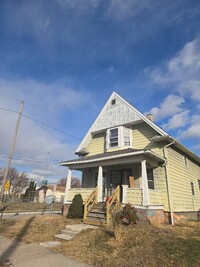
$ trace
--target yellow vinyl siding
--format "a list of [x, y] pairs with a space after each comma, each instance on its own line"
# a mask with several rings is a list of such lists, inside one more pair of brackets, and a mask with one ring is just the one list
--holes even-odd
[[169, 211], [168, 195], [167, 188], [165, 172], [165, 167], [160, 166], [155, 169], [154, 170], [154, 174], [155, 190], [157, 190], [161, 191], [161, 202], [163, 206], [164, 204], [164, 210]]
[[153, 137], [158, 134], [154, 129], [145, 123], [139, 123], [141, 124], [134, 125], [132, 128], [132, 145], [134, 149], [145, 149], [145, 150], [149, 149], [162, 156], [163, 156], [163, 151], [162, 149], [165, 144], [165, 142], [154, 142], [150, 140]]
[[153, 190], [149, 189], [149, 193], [150, 205], [163, 205], [162, 200], [162, 195], [161, 191]]
[[129, 203], [136, 205], [142, 205], [142, 190], [140, 189], [127, 188], [127, 195], [126, 202]]
[[101, 154], [99, 153], [104, 153], [105, 139], [105, 133], [98, 133], [100, 134], [95, 134], [92, 139], [87, 148], [87, 149], [89, 152], [88, 156], [90, 155]]
[[87, 199], [90, 195], [94, 189], [95, 188], [71, 188], [73, 189], [69, 189], [68, 196], [67, 202], [68, 201], [72, 201], [75, 195], [77, 194], [81, 194], [81, 195], [83, 199], [83, 201], [87, 200]]
[[[184, 211], [197, 211], [200, 207], [200, 192], [198, 189], [198, 180], [200, 176], [200, 167], [192, 161], [188, 159], [188, 164], [189, 165], [185, 166], [184, 161], [183, 154], [169, 147], [168, 152], [168, 163], [170, 183], [172, 201], [173, 205], [173, 212]], [[191, 182], [194, 182], [195, 196], [192, 195]]]

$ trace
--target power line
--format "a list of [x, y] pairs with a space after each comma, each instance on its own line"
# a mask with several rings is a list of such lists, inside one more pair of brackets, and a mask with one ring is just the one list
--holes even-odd
[[[21, 160], [35, 162], [43, 164], [46, 164], [59, 165], [57, 164], [63, 160], [54, 159], [42, 158], [29, 157], [17, 155], [13, 155], [12, 159], [15, 160]], [[9, 159], [10, 157], [8, 155], [0, 154], [0, 159]]]
[[[30, 116], [25, 115], [21, 115], [24, 117], [33, 120], [31, 121], [35, 121], [41, 124], [45, 125], [45, 126], [57, 131], [62, 133], [75, 139], [81, 141], [81, 139], [69, 133], [67, 133], [59, 129], [58, 129], [55, 127], [45, 123], [37, 119]], [[0, 107], [0, 110], [6, 111], [14, 113], [15, 113], [19, 114], [18, 113], [17, 111], [4, 108]]]
[[49, 135], [53, 137], [57, 140], [62, 144], [67, 145], [73, 152], [75, 149], [66, 143], [65, 143], [54, 135], [48, 131], [43, 127], [40, 125], [35, 121], [31, 119], [33, 123], [34, 123], [39, 127], [49, 134]]

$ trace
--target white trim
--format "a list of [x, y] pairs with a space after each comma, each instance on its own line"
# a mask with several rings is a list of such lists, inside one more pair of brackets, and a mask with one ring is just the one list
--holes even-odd
[[127, 203], [127, 193], [128, 185], [122, 185], [122, 203]]
[[65, 193], [64, 202], [66, 202], [68, 198], [69, 191], [71, 187], [72, 172], [73, 171], [69, 168], [68, 167], [68, 172], [66, 184]]
[[136, 205], [133, 204], [133, 205], [136, 209], [151, 210], [156, 209], [160, 209], [164, 210], [164, 205], [149, 205], [145, 207], [146, 206]]
[[148, 188], [147, 172], [146, 165], [146, 160], [144, 160], [141, 162], [142, 174], [142, 185], [143, 205], [146, 206], [150, 205], [149, 193]]
[[103, 198], [102, 196], [103, 192], [103, 169], [100, 165], [99, 167], [98, 172], [98, 179], [97, 183], [98, 189], [98, 202], [102, 202]]

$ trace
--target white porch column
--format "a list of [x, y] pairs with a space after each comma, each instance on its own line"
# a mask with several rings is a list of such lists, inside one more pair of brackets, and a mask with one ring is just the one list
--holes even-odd
[[144, 160], [141, 162], [142, 174], [142, 184], [143, 200], [143, 206], [146, 206], [150, 204], [149, 195], [148, 183], [147, 176], [146, 164], [146, 160]]
[[128, 185], [122, 185], [122, 203], [127, 203], [127, 191]]
[[100, 165], [99, 167], [98, 172], [98, 184], [97, 182], [98, 190], [98, 202], [102, 202], [103, 198], [102, 200], [103, 196], [102, 198], [103, 192], [103, 169]]
[[68, 172], [66, 184], [65, 192], [64, 203], [66, 203], [68, 199], [68, 194], [69, 190], [71, 187], [72, 172], [73, 171], [69, 168], [68, 167]]

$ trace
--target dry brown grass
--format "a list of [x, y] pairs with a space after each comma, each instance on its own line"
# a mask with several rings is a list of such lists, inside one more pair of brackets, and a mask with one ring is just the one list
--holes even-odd
[[[99, 267], [114, 267], [155, 266], [177, 266], [186, 267], [190, 266], [195, 267], [200, 265], [200, 222], [186, 222], [173, 227], [168, 225], [162, 225], [158, 227], [152, 226], [122, 226], [123, 233], [122, 238], [119, 243], [115, 241], [113, 231], [109, 229], [99, 228], [99, 229], [83, 231], [70, 241], [62, 241], [60, 246], [54, 249], [69, 257], [76, 259], [82, 262], [89, 263]], [[12, 238], [17, 238], [29, 243], [37, 243], [47, 241], [54, 240], [54, 234], [59, 233], [61, 229], [64, 229], [66, 224], [80, 223], [80, 220], [69, 220], [62, 216], [48, 215], [42, 215], [31, 218], [23, 218], [15, 220], [0, 220], [0, 229], [1, 235]]]
[[200, 223], [196, 222], [188, 222], [174, 227], [165, 225], [160, 227], [146, 226], [135, 226], [123, 227], [122, 241], [120, 238], [120, 242], [116, 242], [112, 231], [103, 229], [95, 230], [89, 230], [85, 233], [81, 233], [72, 240], [67, 242], [63, 241], [61, 246], [55, 249], [61, 252], [67, 256], [77, 259], [83, 262], [89, 263], [99, 267], [110, 267], [114, 266], [119, 267], [150, 266], [188, 266], [200, 266]]
[[28, 243], [36, 243], [46, 241], [52, 241], [54, 238], [54, 234], [60, 233], [61, 230], [65, 228], [66, 224], [80, 223], [80, 220], [75, 220], [77, 221], [67, 219], [63, 216], [59, 215], [36, 215], [38, 216], [20, 218], [16, 219], [6, 219], [0, 220], [0, 231], [3, 236], [16, 239], [21, 240]]
[[[50, 206], [44, 203], [30, 202], [31, 203], [20, 202], [22, 203], [14, 202], [8, 202], [10, 203], [5, 203], [5, 213], [8, 212], [12, 212], [29, 211], [48, 211]], [[62, 207], [62, 204], [60, 203], [54, 203], [53, 206], [53, 210], [56, 211], [61, 211]]]

